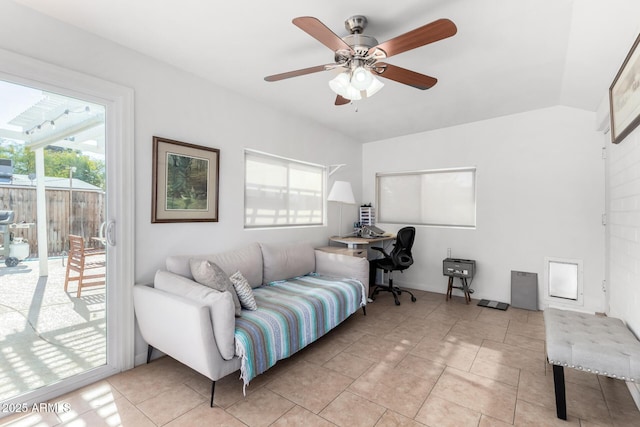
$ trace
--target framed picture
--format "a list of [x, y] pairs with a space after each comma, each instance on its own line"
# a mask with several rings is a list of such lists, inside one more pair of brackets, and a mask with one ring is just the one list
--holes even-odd
[[219, 149], [200, 146], [153, 136], [152, 191], [152, 223], [193, 222], [218, 222], [219, 160], [220, 156]]
[[620, 142], [632, 131], [640, 124], [640, 50], [637, 48], [640, 41], [640, 34], [625, 59], [612, 84], [609, 90], [611, 129], [611, 141], [616, 144]]

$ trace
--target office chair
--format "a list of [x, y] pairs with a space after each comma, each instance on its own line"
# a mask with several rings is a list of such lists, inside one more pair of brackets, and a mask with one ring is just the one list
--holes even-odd
[[[392, 292], [396, 305], [401, 305], [398, 297], [403, 291], [411, 295], [411, 301], [415, 303], [416, 299], [412, 292], [405, 290], [393, 285], [393, 279], [392, 275], [393, 271], [402, 271], [410, 267], [413, 263], [413, 259], [411, 251], [414, 242], [415, 234], [415, 227], [404, 227], [398, 231], [394, 245], [390, 254], [386, 253], [383, 248], [377, 247], [371, 247], [371, 249], [381, 252], [385, 257], [370, 261], [370, 276], [371, 284], [374, 288], [370, 298], [375, 301], [375, 296], [381, 291]], [[388, 285], [382, 284], [375, 284], [376, 270], [381, 269], [388, 274]]]

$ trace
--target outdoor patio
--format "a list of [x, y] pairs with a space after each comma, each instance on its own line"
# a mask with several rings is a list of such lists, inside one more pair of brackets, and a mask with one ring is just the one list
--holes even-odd
[[70, 283], [68, 293], [64, 291], [66, 257], [48, 260], [49, 277], [39, 277], [38, 260], [25, 260], [15, 267], [7, 267], [0, 261], [0, 401], [63, 379], [106, 363], [105, 285], [82, 289], [81, 298], [76, 298], [76, 285]]

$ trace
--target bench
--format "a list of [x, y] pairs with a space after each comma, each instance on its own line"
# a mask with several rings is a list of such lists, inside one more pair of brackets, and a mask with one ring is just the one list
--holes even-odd
[[620, 319], [613, 318], [551, 308], [547, 308], [544, 312], [546, 339], [546, 349], [548, 362], [553, 365], [553, 370], [557, 417], [566, 421], [566, 403], [564, 373], [564, 367], [567, 367], [613, 378], [633, 382], [640, 381], [640, 343], [635, 336]]

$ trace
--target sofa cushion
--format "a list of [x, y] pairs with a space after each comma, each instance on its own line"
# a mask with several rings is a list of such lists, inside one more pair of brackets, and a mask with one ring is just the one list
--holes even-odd
[[234, 302], [236, 318], [241, 315], [241, 305], [237, 295], [233, 284], [226, 273], [216, 264], [210, 261], [202, 259], [191, 259], [190, 262], [191, 272], [196, 282], [221, 292], [229, 292], [232, 296]]
[[315, 271], [315, 255], [314, 248], [308, 243], [296, 243], [292, 244], [260, 244], [262, 250], [263, 264], [263, 283], [266, 284], [274, 281], [278, 281], [300, 276], [307, 274]]
[[205, 259], [215, 263], [229, 276], [239, 270], [253, 288], [262, 285], [263, 261], [260, 245], [257, 242], [250, 245], [237, 249], [215, 254], [192, 256], [169, 256], [166, 260], [166, 266], [168, 271], [192, 279], [193, 277], [191, 273], [189, 262], [191, 258]]
[[160, 270], [156, 272], [154, 283], [154, 287], [159, 290], [200, 302], [205, 305], [209, 306], [216, 343], [221, 355], [226, 361], [234, 358], [235, 350], [234, 332], [235, 328], [234, 305], [231, 294], [227, 292], [220, 292], [195, 282], [182, 276], [165, 271]]
[[257, 304], [251, 286], [241, 273], [242, 272], [238, 271], [229, 278], [233, 284], [242, 308], [253, 311], [257, 310]]

